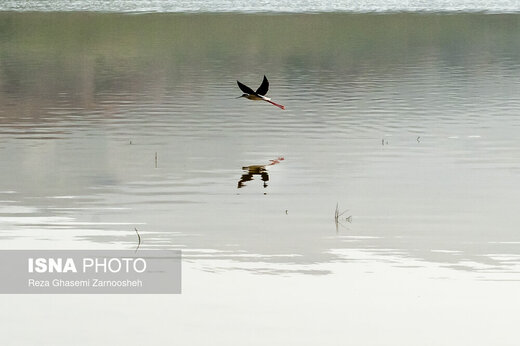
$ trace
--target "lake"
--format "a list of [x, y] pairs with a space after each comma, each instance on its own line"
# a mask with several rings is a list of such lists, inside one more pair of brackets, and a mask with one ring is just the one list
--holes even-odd
[[[238, 308], [253, 299], [268, 332], [272, 326], [279, 337], [284, 331], [270, 325], [274, 307], [264, 309], [260, 293], [242, 297], [242, 288], [266, 290], [267, 297], [291, 296], [290, 286], [309, 286], [284, 308], [286, 318], [315, 290], [330, 289], [335, 297], [343, 297], [341, 273], [359, 279], [358, 298], [365, 302], [390, 292], [383, 305], [394, 299], [421, 316], [424, 306], [442, 314], [454, 307], [434, 304], [488, 301], [484, 311], [492, 314], [516, 299], [506, 282], [519, 282], [520, 242], [518, 214], [520, 170], [520, 97], [520, 16], [515, 14], [341, 13], [300, 14], [172, 13], [130, 15], [117, 13], [29, 12], [0, 12], [0, 247], [5, 248], [135, 248], [137, 228], [142, 239], [141, 249], [182, 249], [187, 268], [183, 298], [173, 298], [170, 306], [187, 315], [190, 333], [197, 329], [197, 313], [227, 316], [237, 321], [250, 312]], [[265, 74], [270, 81], [269, 97], [286, 107], [285, 111], [266, 103], [239, 99], [238, 80], [256, 90]], [[428, 296], [426, 305], [415, 305], [385, 273]], [[208, 309], [221, 300], [204, 297], [204, 287], [212, 286], [231, 310]], [[253, 339], [257, 321], [250, 320], [242, 338], [251, 344], [265, 344], [265, 338]], [[138, 298], [139, 309], [149, 316], [162, 300]], [[104, 312], [116, 319], [130, 298], [121, 298]], [[361, 326], [353, 340], [363, 340], [370, 329], [353, 315], [350, 321]], [[366, 310], [378, 315], [377, 327], [392, 318], [375, 305]], [[309, 311], [335, 307], [321, 294]], [[460, 326], [443, 335], [455, 337], [469, 326]], [[63, 298], [57, 311], [62, 311], [73, 298]], [[314, 345], [321, 330], [311, 328], [316, 338], [304, 339]], [[506, 340], [515, 340], [511, 329], [503, 330]], [[244, 287], [228, 284], [234, 280], [245, 280]], [[420, 281], [411, 274], [406, 270], [420, 270]], [[430, 321], [418, 328], [422, 332], [437, 321]], [[312, 324], [310, 314], [297, 322]], [[87, 316], [93, 317], [97, 312], [86, 306]], [[463, 318], [465, 311], [459, 305], [456, 316]], [[58, 340], [70, 344], [73, 334]], [[375, 335], [365, 344], [379, 344]], [[133, 322], [124, 328], [142, 328]], [[37, 302], [45, 309], [50, 300]], [[445, 282], [465, 282], [453, 287]], [[163, 334], [162, 342], [173, 341]], [[221, 344], [233, 344], [224, 337]]]
[[[510, 256], [519, 256], [516, 215], [520, 197], [515, 188], [520, 176], [518, 128], [520, 42], [517, 34], [520, 22], [517, 15], [319, 15], [211, 15], [3, 14], [1, 44], [0, 156], [5, 165], [0, 174], [2, 238], [13, 244], [39, 240], [43, 247], [48, 240], [103, 244], [135, 244], [135, 226], [141, 231], [145, 246], [211, 250], [243, 262], [261, 256], [275, 262], [320, 263], [338, 259], [330, 250], [348, 248], [396, 251], [403, 255], [458, 267], [473, 262], [501, 272], [518, 264]], [[286, 112], [270, 105], [241, 99], [236, 79], [256, 88], [267, 73], [272, 87], [268, 95], [286, 106]], [[246, 166], [264, 165], [268, 180], [265, 184], [258, 172], [237, 189]], [[336, 228], [334, 217], [336, 203], [347, 218]], [[285, 158], [276, 165], [265, 166], [279, 157]]]
[[3, 0], [0, 4], [0, 10], [21, 12], [30, 11], [51, 12], [58, 11], [62, 12], [77, 11], [127, 13], [198, 13], [202, 12], [223, 13], [309, 13], [332, 12], [349, 12], [360, 13], [375, 12], [379, 13], [406, 12], [475, 12], [498, 13], [519, 13], [519, 6], [517, 0], [441, 0], [437, 1], [419, 0], [398, 1], [394, 0], [373, 0], [369, 1], [355, 0], [336, 0], [332, 1], [316, 0], [294, 0], [288, 1], [266, 0], [258, 0], [253, 2], [244, 0], [129, 0], [84, 0], [78, 1], [56, 0], [27, 0], [23, 1]]

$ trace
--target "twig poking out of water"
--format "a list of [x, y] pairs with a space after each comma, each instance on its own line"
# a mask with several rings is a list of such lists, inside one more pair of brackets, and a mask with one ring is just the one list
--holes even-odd
[[[341, 213], [339, 209], [339, 205], [338, 202], [336, 206], [334, 218], [336, 227], [336, 231], [338, 231], [339, 225], [341, 225], [341, 221], [343, 221], [342, 217], [348, 210], [348, 209], [342, 212]], [[350, 215], [344, 219], [344, 221], [351, 223], [352, 221], [352, 216]]]
[[155, 154], [155, 168], [158, 168], [158, 156], [156, 151]]
[[137, 252], [140, 246], [141, 242], [141, 238], [139, 233], [137, 229], [138, 228], [134, 228], [135, 231], [137, 235], [138, 239], [138, 243], [136, 248], [134, 252], [134, 253]]

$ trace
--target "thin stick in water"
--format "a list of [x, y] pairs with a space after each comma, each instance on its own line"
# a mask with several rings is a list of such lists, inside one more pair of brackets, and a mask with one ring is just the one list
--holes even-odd
[[134, 253], [137, 252], [140, 246], [141, 242], [141, 238], [139, 233], [137, 229], [138, 228], [134, 228], [135, 231], [137, 235], [138, 239], [138, 243], [136, 248], [134, 252]]
[[[336, 228], [336, 232], [338, 232], [340, 224], [341, 225], [343, 226], [341, 222], [340, 217], [344, 215], [348, 210], [348, 209], [342, 212], [340, 212], [339, 207], [339, 203], [337, 203], [335, 211], [334, 217]], [[350, 223], [352, 222], [352, 217], [351, 215], [347, 217], [344, 220]]]

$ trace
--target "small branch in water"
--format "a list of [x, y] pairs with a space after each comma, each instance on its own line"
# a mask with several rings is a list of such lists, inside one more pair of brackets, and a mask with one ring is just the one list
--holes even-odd
[[134, 228], [135, 231], [137, 235], [138, 239], [138, 243], [136, 248], [134, 252], [134, 253], [137, 252], [140, 246], [141, 242], [141, 238], [139, 233], [137, 229], [138, 228]]
[[[339, 211], [339, 204], [337, 203], [334, 216], [335, 223], [336, 227], [336, 231], [338, 231], [339, 227], [337, 226], [342, 225], [341, 222], [343, 220], [339, 218], [344, 215], [348, 210], [348, 209], [342, 212]], [[351, 223], [352, 221], [352, 216], [351, 215], [347, 217], [346, 217], [344, 221]]]
[[155, 154], [155, 168], [158, 168], [158, 156], [156, 151]]

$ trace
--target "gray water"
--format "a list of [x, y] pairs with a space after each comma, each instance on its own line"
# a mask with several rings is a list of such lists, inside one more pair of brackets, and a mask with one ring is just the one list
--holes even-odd
[[[141, 248], [182, 248], [188, 260], [207, 257], [294, 264], [295, 271], [304, 271], [297, 265], [346, 260], [336, 253], [338, 249], [365, 249], [482, 273], [515, 271], [520, 257], [519, 225], [520, 128], [520, 17], [516, 15], [362, 14], [277, 15], [225, 14], [162, 14], [0, 13], [0, 247], [5, 248], [136, 247], [136, 227], [143, 240]], [[256, 89], [265, 73], [271, 84], [268, 96], [287, 107], [285, 112], [267, 103], [240, 99], [236, 79]], [[336, 225], [334, 214], [337, 203], [341, 212], [347, 210]]]
[[247, 12], [255, 13], [260, 12], [280, 12], [291, 13], [314, 12], [354, 12], [358, 13], [375, 12], [485, 12], [495, 13], [520, 12], [520, 2], [516, 0], [440, 0], [433, 1], [423, 0], [410, 0], [406, 1], [392, 0], [336, 0], [332, 1], [304, 0], [258, 0], [254, 1], [238, 0], [125, 0], [87, 0], [79, 1], [57, 0], [33, 0], [19, 1], [13, 0], [7, 1], [0, 1], [0, 9], [6, 11], [73, 11], [130, 12], [136, 13], [151, 12]]

